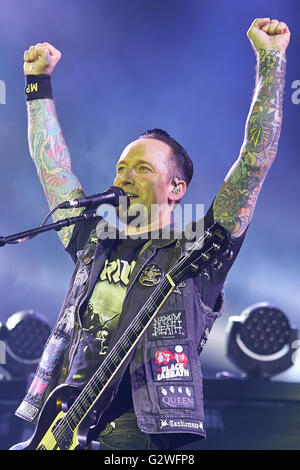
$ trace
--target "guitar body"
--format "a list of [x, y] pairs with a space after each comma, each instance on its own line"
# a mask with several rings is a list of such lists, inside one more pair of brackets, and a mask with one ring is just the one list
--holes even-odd
[[78, 388], [67, 385], [59, 385], [49, 396], [42, 410], [36, 427], [34, 433], [30, 439], [24, 442], [12, 446], [9, 450], [78, 450], [83, 449], [88, 445], [89, 441], [88, 437], [90, 428], [96, 423], [96, 414], [91, 411], [74, 431], [70, 429], [70, 432], [66, 426], [63, 432], [56, 433], [55, 430], [60, 421], [64, 418], [67, 411], [72, 404], [76, 399], [80, 392]]

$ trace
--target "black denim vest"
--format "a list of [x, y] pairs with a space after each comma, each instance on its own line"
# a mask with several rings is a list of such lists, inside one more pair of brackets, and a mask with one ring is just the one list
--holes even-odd
[[[221, 313], [223, 302], [223, 290], [221, 285], [218, 301], [218, 308], [214, 311], [202, 302], [199, 293], [199, 282], [207, 282], [196, 278], [188, 278], [171, 293], [139, 342], [110, 385], [104, 410], [109, 406], [117, 391], [126, 367], [130, 364], [131, 385], [134, 407], [140, 429], [146, 433], [191, 433], [205, 438], [202, 379], [199, 356], [215, 320]], [[16, 411], [16, 415], [28, 421], [35, 422], [48, 395], [66, 377], [80, 338], [80, 316], [84, 311], [106, 258], [105, 249], [112, 241], [108, 240], [99, 240], [94, 229], [90, 234], [84, 249], [77, 252], [77, 262], [61, 312], [46, 345], [40, 362], [26, 396]], [[167, 240], [152, 240], [145, 245], [138, 258], [131, 276], [118, 325], [112, 336], [107, 353], [108, 354], [150, 296], [155, 287], [152, 283], [153, 273], [163, 275], [176, 263], [184, 249], [183, 240], [174, 238]]]

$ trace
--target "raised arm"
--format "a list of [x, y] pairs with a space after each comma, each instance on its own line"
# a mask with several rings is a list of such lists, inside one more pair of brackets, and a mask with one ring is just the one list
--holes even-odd
[[[71, 170], [71, 161], [69, 151], [64, 139], [60, 125], [57, 116], [54, 100], [49, 98], [27, 100], [28, 124], [28, 137], [30, 153], [34, 161], [37, 171], [40, 180], [51, 210], [60, 203], [66, 200], [78, 198], [83, 196], [83, 192], [80, 184], [78, 180]], [[38, 44], [31, 46], [24, 54], [24, 71], [25, 75], [33, 76], [44, 75], [51, 75], [53, 70], [61, 56], [60, 52], [48, 43]], [[69, 210], [59, 210], [54, 213], [53, 220], [58, 220], [78, 215], [82, 212], [83, 208]], [[74, 225], [62, 229], [58, 233], [64, 246], [66, 247], [71, 237]]]
[[247, 33], [257, 57], [257, 66], [255, 90], [245, 128], [245, 134], [239, 157], [228, 173], [220, 190], [215, 199], [213, 207], [215, 221], [219, 221], [233, 236], [238, 237], [245, 231], [252, 217], [259, 193], [266, 176], [276, 156], [282, 121], [282, 109], [286, 62], [285, 52], [290, 39], [290, 31], [285, 23], [265, 18], [263, 19], [255, 19]]

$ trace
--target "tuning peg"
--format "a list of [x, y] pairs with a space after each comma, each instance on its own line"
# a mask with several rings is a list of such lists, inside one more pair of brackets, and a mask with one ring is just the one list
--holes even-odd
[[233, 256], [233, 252], [232, 250], [228, 248], [229, 249], [226, 249], [224, 253], [223, 254], [223, 255], [226, 259], [231, 260]]
[[204, 261], [208, 261], [210, 258], [210, 254], [206, 253], [202, 253], [201, 256], [201, 257], [203, 260]]
[[212, 244], [215, 250], [218, 251], [220, 249], [220, 245], [216, 243], [214, 243]]
[[199, 266], [195, 264], [191, 263], [190, 262], [190, 267], [193, 272], [197, 272], [199, 270]]
[[212, 235], [212, 231], [211, 233], [209, 229], [208, 228], [205, 232], [205, 236], [210, 237], [208, 238], [212, 237], [213, 233]]
[[213, 269], [218, 270], [220, 270], [222, 268], [223, 264], [218, 258], [216, 258], [213, 260], [212, 267], [213, 265]]
[[200, 276], [205, 278], [206, 280], [210, 280], [210, 276], [206, 269], [207, 268], [205, 268], [201, 270], [200, 275]]

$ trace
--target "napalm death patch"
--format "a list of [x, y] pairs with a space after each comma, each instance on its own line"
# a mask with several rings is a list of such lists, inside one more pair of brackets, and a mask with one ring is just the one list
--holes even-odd
[[178, 339], [186, 337], [186, 320], [184, 311], [174, 311], [172, 312], [168, 312], [158, 313], [153, 320], [150, 325], [148, 330], [148, 334], [149, 340], [168, 339]]

